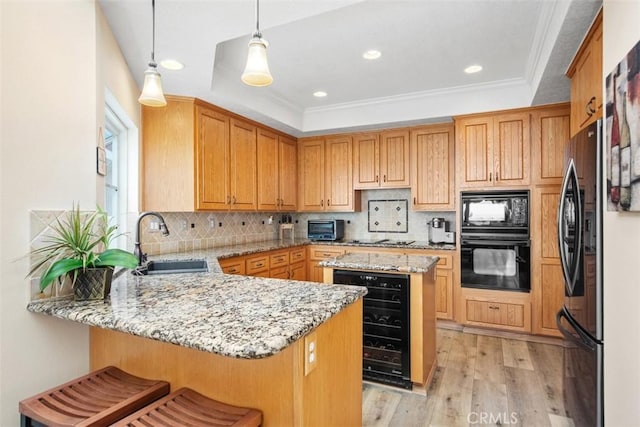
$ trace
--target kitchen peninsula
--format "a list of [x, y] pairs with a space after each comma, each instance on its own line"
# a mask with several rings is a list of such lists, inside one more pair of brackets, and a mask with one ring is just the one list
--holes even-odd
[[[357, 283], [369, 289], [369, 293], [364, 298], [364, 337], [363, 342], [364, 376], [375, 381], [407, 387], [411, 387], [411, 383], [420, 387], [427, 388], [435, 372], [436, 362], [435, 273], [439, 257], [397, 254], [355, 253], [348, 253], [319, 263], [324, 267], [324, 283], [334, 283], [339, 277], [348, 279], [339, 283]], [[406, 346], [403, 342], [402, 329], [409, 329]], [[403, 366], [406, 360], [401, 354], [408, 351], [408, 370]], [[402, 319], [408, 310], [407, 328]], [[405, 283], [392, 278], [402, 276]], [[406, 291], [397, 292], [403, 286], [407, 286]], [[390, 325], [389, 319], [397, 323]]]
[[[148, 276], [135, 276], [126, 271], [113, 281], [110, 300], [80, 303], [67, 299], [33, 301], [27, 307], [31, 311], [90, 325], [90, 362], [92, 371], [110, 364], [136, 375], [169, 381], [173, 390], [186, 386], [214, 399], [234, 405], [258, 408], [263, 412], [264, 426], [303, 425], [360, 425], [362, 417], [361, 352], [363, 288], [340, 285], [322, 285], [306, 282], [222, 274], [217, 258], [228, 254], [223, 250], [214, 249], [181, 256], [207, 259], [210, 272]], [[314, 360], [309, 364], [309, 346], [313, 343]]]

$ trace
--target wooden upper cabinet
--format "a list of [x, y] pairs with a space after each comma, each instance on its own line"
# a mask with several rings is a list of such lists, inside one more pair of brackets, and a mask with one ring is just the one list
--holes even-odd
[[354, 196], [352, 177], [352, 139], [348, 136], [326, 138], [325, 146], [325, 211], [354, 211]]
[[517, 186], [528, 185], [530, 181], [530, 119], [529, 112], [513, 112], [501, 114], [470, 116], [461, 117], [456, 119], [456, 137], [459, 157], [457, 161], [458, 166], [457, 177], [459, 187], [466, 188], [496, 186]]
[[297, 173], [297, 149], [295, 140], [283, 137], [263, 129], [258, 129], [257, 142], [257, 156], [258, 210], [269, 211], [296, 211], [297, 189], [296, 185]]
[[353, 136], [353, 175], [354, 189], [381, 188], [396, 188], [409, 187], [410, 183], [409, 152], [410, 139], [408, 130], [392, 130], [379, 133], [357, 134]]
[[587, 126], [603, 116], [602, 82], [603, 71], [602, 64], [602, 10], [601, 8], [591, 27], [568, 69], [566, 74], [571, 80], [571, 135], [574, 135]]
[[352, 141], [350, 136], [338, 136], [334, 137], [305, 139], [299, 141], [298, 148], [298, 211], [350, 211], [359, 210], [360, 206], [353, 189], [352, 154]]
[[565, 146], [570, 137], [570, 104], [558, 104], [560, 105], [536, 109], [532, 111], [531, 117], [532, 169], [532, 184], [554, 184], [561, 185], [563, 176], [564, 166], [563, 158]]
[[372, 133], [370, 134], [358, 134], [353, 136], [353, 174], [354, 188], [359, 189], [376, 188], [380, 188], [380, 172], [379, 168], [380, 160], [380, 137], [378, 133]]
[[230, 135], [230, 174], [229, 178], [230, 184], [230, 210], [255, 210], [257, 206], [257, 176], [256, 172], [257, 156], [256, 152], [257, 130], [256, 126], [236, 119], [231, 119], [230, 126], [231, 130]]
[[323, 211], [324, 209], [324, 139], [320, 138], [299, 141], [298, 146], [298, 184], [299, 188], [298, 195], [299, 204], [298, 209], [301, 211]]
[[[166, 212], [187, 212], [197, 210], [225, 210], [248, 211], [257, 209], [258, 182], [257, 137], [259, 130], [267, 133], [271, 131], [232, 113], [197, 99], [167, 95], [167, 106], [163, 108], [142, 107], [142, 152], [141, 157], [142, 169], [142, 209]], [[295, 153], [282, 154], [293, 165], [288, 169], [295, 168]], [[277, 136], [276, 142], [287, 141], [295, 147], [295, 143], [276, 132]], [[276, 151], [275, 163], [281, 155]]]
[[142, 145], [141, 160], [142, 168], [141, 199], [142, 209], [165, 212], [177, 211], [192, 211], [195, 206], [195, 184], [196, 178], [194, 172], [195, 163], [194, 142], [194, 106], [193, 99], [179, 99], [167, 97], [168, 105], [164, 108], [157, 108], [142, 106]]
[[213, 210], [228, 209], [230, 200], [229, 165], [229, 136], [230, 122], [228, 116], [201, 106], [196, 106], [196, 127], [197, 131], [196, 142], [196, 150], [197, 200], [196, 209]]
[[411, 130], [411, 161], [412, 201], [414, 210], [455, 210], [455, 182], [454, 177], [455, 173], [454, 160], [454, 127], [452, 123], [445, 125], [433, 125]]

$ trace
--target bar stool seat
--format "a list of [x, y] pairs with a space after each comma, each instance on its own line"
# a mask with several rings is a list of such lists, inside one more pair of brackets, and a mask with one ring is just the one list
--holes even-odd
[[170, 389], [168, 382], [141, 378], [127, 373], [113, 366], [110, 366], [58, 386], [19, 402], [19, 411], [21, 415], [21, 427], [28, 427], [34, 426], [33, 420], [48, 427], [96, 427], [107, 426], [145, 406], [159, 398], [168, 394]]
[[255, 427], [260, 426], [262, 419], [262, 412], [255, 409], [233, 406], [210, 399], [188, 388], [182, 388], [164, 397], [115, 423], [113, 427], [136, 427], [140, 426], [169, 427], [213, 427], [222, 426], [245, 427]]

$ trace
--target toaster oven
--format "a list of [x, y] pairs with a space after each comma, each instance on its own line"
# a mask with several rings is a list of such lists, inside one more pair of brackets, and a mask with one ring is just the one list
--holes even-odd
[[317, 219], [308, 220], [307, 236], [309, 240], [324, 241], [334, 241], [341, 240], [344, 236], [344, 220], [334, 219], [323, 220]]

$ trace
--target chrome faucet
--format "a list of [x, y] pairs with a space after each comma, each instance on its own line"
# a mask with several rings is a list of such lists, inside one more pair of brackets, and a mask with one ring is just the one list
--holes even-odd
[[134, 254], [138, 259], [138, 266], [142, 266], [147, 260], [147, 255], [143, 252], [141, 248], [140, 237], [140, 232], [141, 220], [145, 217], [151, 215], [157, 217], [160, 221], [159, 227], [161, 232], [162, 232], [163, 236], [167, 236], [170, 234], [165, 222], [164, 218], [159, 213], [153, 212], [144, 212], [140, 214], [137, 220], [136, 231], [136, 235], [134, 249]]

